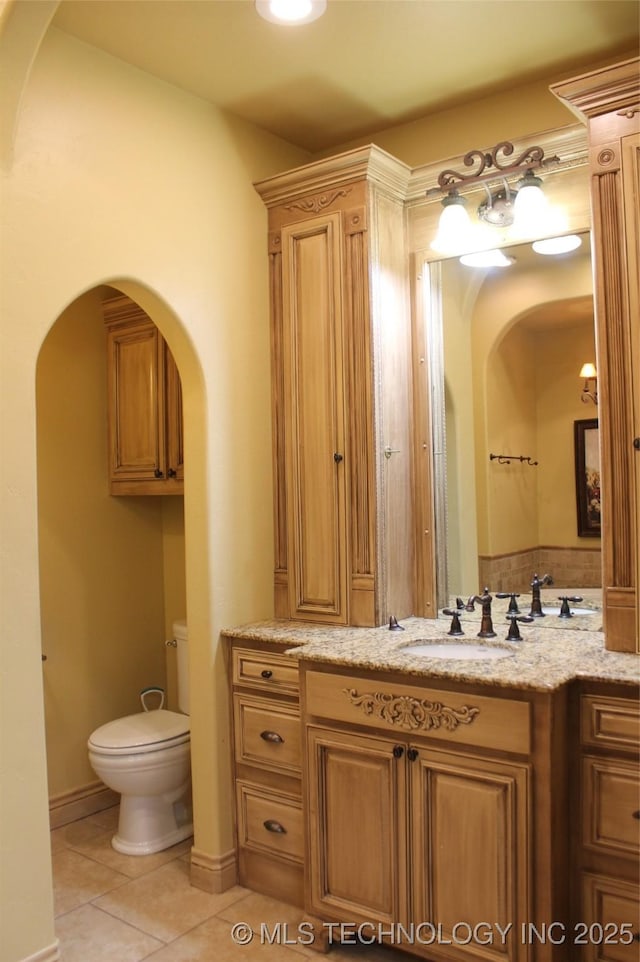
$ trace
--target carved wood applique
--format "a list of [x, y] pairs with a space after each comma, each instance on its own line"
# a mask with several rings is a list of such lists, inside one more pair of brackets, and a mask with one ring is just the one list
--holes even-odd
[[333, 204], [338, 197], [347, 197], [352, 190], [344, 188], [302, 199], [289, 204], [284, 205], [286, 210], [292, 210], [297, 209], [305, 213], [320, 213]]
[[362, 709], [366, 715], [377, 717], [390, 724], [410, 730], [421, 730], [426, 731], [443, 728], [448, 731], [454, 731], [461, 725], [471, 724], [480, 711], [477, 707], [464, 706], [457, 709], [439, 703], [404, 695], [397, 696], [388, 693], [378, 692], [359, 694], [356, 689], [343, 689], [353, 706]]

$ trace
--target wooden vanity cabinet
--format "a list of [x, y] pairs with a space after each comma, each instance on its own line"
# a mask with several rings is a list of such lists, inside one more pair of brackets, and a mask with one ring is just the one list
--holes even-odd
[[294, 905], [302, 905], [303, 881], [303, 823], [301, 795], [302, 748], [300, 726], [298, 670], [296, 660], [283, 654], [281, 646], [228, 639], [232, 700], [233, 764], [239, 882], [246, 887]]
[[[565, 712], [565, 694], [528, 696], [512, 691], [499, 698], [469, 687], [413, 683], [377, 673], [355, 675], [306, 665], [302, 659], [302, 695], [305, 708], [306, 763], [304, 796], [308, 822], [306, 909], [311, 919], [370, 925], [368, 931], [398, 935], [398, 924], [419, 935], [403, 948], [432, 960], [513, 960], [565, 958], [566, 947], [523, 937], [532, 923], [542, 932], [546, 922], [568, 919], [566, 874], [568, 851], [564, 786], [554, 784], [550, 774], [564, 764], [564, 745], [555, 731]], [[469, 927], [479, 926], [477, 936], [467, 940]]]
[[574, 804], [576, 814], [575, 859], [578, 870], [575, 875], [574, 910], [576, 925], [583, 933], [581, 944], [582, 958], [587, 962], [628, 962], [637, 960], [640, 941], [640, 897], [639, 878], [640, 856], [640, 706], [637, 687], [594, 684], [577, 687], [575, 697], [575, 711], [579, 736]]
[[344, 625], [373, 626], [414, 613], [414, 587], [411, 443], [411, 329], [403, 199], [411, 169], [376, 147], [365, 147], [294, 170], [255, 185], [268, 208], [270, 279], [274, 448], [275, 616]]
[[182, 431], [183, 427], [180, 377], [173, 356], [155, 324], [138, 305], [124, 294], [104, 300], [103, 307], [107, 336], [108, 424], [110, 493], [116, 495], [183, 494], [184, 469]]

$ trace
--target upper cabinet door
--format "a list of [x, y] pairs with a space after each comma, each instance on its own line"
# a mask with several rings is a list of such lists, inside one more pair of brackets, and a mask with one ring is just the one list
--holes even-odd
[[164, 462], [164, 430], [158, 413], [164, 409], [164, 391], [159, 362], [159, 334], [154, 325], [148, 325], [111, 332], [109, 336], [109, 362], [110, 470], [112, 479], [130, 480], [155, 479]]
[[289, 598], [292, 617], [311, 616], [342, 623], [346, 622], [345, 421], [342, 364], [342, 325], [340, 215], [336, 213], [282, 229], [282, 244], [284, 395], [284, 414], [288, 430], [286, 440], [286, 486], [289, 509], [289, 556], [292, 560], [289, 581]]
[[182, 494], [184, 473], [182, 400], [180, 378], [175, 361], [158, 329], [149, 317], [138, 305], [124, 294], [106, 299], [103, 306], [107, 332], [107, 372], [110, 493], [115, 495]]

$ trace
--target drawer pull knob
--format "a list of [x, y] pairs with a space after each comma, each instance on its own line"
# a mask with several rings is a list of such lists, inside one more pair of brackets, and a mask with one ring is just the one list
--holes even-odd
[[279, 744], [284, 743], [283, 737], [277, 733], [272, 731], [265, 730], [260, 733], [260, 737], [266, 742]]
[[282, 824], [275, 820], [271, 819], [266, 819], [263, 824], [266, 830], [273, 833], [280, 834], [286, 834], [286, 830]]
[[261, 671], [261, 677], [265, 679], [268, 679], [272, 677], [272, 671], [268, 669], [265, 669]]
[[407, 756], [410, 762], [415, 761], [418, 757], [419, 753], [417, 749], [413, 748], [409, 748], [407, 751]]
[[393, 754], [394, 758], [398, 759], [402, 757], [404, 752], [404, 748], [400, 745], [396, 745], [393, 749]]
[[634, 942], [639, 943], [640, 943], [640, 932], [635, 932], [632, 937]]
[[640, 820], [640, 810], [637, 810], [633, 812], [632, 817], [635, 819]]

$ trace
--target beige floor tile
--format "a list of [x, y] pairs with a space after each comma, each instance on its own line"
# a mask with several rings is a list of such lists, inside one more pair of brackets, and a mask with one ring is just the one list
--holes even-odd
[[56, 921], [56, 934], [60, 942], [61, 957], [66, 962], [138, 962], [146, 957], [156, 948], [162, 945], [160, 941], [109, 915], [90, 905], [85, 905], [65, 915]]
[[116, 829], [118, 824], [119, 812], [119, 804], [98, 812], [86, 817], [84, 821], [99, 826], [103, 829]]
[[164, 864], [178, 857], [189, 854], [192, 844], [191, 838], [160, 852], [143, 856], [135, 856], [123, 854], [116, 851], [111, 844], [113, 833], [110, 829], [106, 833], [102, 827], [98, 827], [95, 833], [68, 843], [71, 848], [131, 878], [136, 878], [155, 870]]
[[301, 962], [302, 956], [285, 945], [262, 943], [255, 937], [250, 944], [240, 945], [234, 942], [232, 935], [232, 923], [215, 917], [208, 920], [149, 957], [148, 962]]
[[87, 819], [82, 819], [70, 823], [57, 829], [51, 831], [51, 839], [52, 851], [59, 851], [63, 848], [68, 847], [73, 847], [97, 836], [105, 832], [105, 828]]
[[278, 923], [286, 923], [289, 928], [295, 928], [303, 916], [303, 910], [267, 896], [245, 890], [246, 894], [244, 898], [239, 899], [216, 913], [218, 917], [232, 923], [239, 922], [247, 922], [255, 932], [260, 929], [260, 925], [274, 926]]
[[129, 881], [118, 889], [96, 900], [94, 905], [166, 942], [170, 941], [185, 933], [246, 894], [246, 889], [235, 887], [221, 894], [209, 894], [189, 885], [189, 865], [178, 857], [156, 870], [137, 879]]
[[119, 886], [128, 881], [127, 877], [72, 850], [66, 848], [52, 854], [54, 900], [55, 916], [66, 913]]

